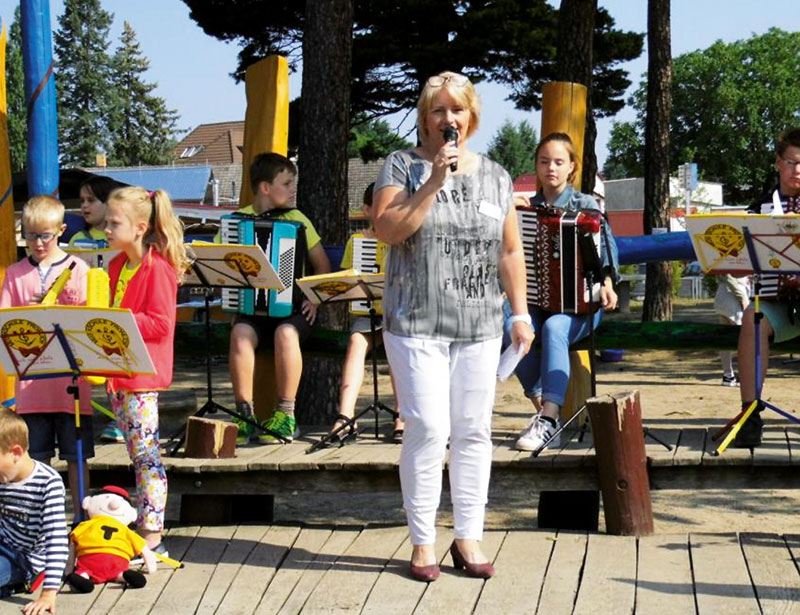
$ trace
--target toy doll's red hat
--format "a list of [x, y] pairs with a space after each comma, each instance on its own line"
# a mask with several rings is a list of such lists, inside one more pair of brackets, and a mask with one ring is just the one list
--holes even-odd
[[105, 486], [100, 489], [100, 493], [110, 493], [118, 495], [122, 497], [127, 501], [130, 502], [130, 496], [128, 492], [124, 489], [118, 486], [108, 485], [110, 486]]

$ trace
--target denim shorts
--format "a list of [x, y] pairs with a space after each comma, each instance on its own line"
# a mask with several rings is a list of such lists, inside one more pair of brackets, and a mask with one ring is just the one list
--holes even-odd
[[[77, 461], [77, 443], [74, 414], [61, 412], [51, 413], [22, 413], [21, 415], [27, 424], [29, 432], [29, 453], [32, 458], [47, 463], [54, 457], [57, 443], [59, 452], [59, 459], [66, 461]], [[81, 426], [82, 451], [84, 460], [94, 456], [93, 429], [92, 415], [81, 414], [80, 420]]]

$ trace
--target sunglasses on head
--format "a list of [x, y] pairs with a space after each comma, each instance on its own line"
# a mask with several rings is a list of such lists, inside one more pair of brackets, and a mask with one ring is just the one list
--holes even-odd
[[436, 75], [429, 78], [428, 77], [427, 84], [433, 87], [440, 87], [449, 82], [456, 87], [462, 87], [469, 83], [469, 80], [466, 76], [455, 74], [446, 76]]

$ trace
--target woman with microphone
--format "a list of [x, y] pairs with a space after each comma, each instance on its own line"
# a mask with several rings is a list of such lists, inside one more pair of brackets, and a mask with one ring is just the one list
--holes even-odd
[[384, 297], [384, 344], [394, 374], [401, 418], [406, 421], [399, 472], [413, 549], [410, 572], [415, 579], [432, 582], [440, 573], [434, 550], [436, 514], [440, 498], [443, 462], [449, 441], [449, 474], [456, 537], [450, 549], [454, 565], [472, 576], [488, 578], [495, 572], [480, 548], [491, 463], [491, 415], [503, 327], [501, 281], [512, 311], [511, 340], [525, 354], [534, 338], [525, 298], [525, 265], [512, 198], [512, 179], [501, 166], [467, 148], [467, 141], [478, 128], [480, 103], [471, 81], [460, 73], [444, 72], [427, 79], [417, 106], [420, 146], [389, 155], [375, 184], [374, 222], [377, 238], [391, 245], [386, 265], [386, 287]]

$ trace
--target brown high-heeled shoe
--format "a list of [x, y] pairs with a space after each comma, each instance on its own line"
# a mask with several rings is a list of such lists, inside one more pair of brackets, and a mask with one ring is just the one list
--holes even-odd
[[451, 544], [450, 553], [452, 558], [453, 564], [456, 569], [464, 569], [467, 575], [471, 577], [487, 579], [495, 575], [495, 570], [490, 562], [480, 563], [471, 563], [466, 560], [461, 553], [455, 541]]
[[410, 566], [410, 575], [416, 580], [423, 582], [431, 582], [437, 580], [440, 575], [440, 566], [436, 563], [428, 565], [418, 566], [411, 563]]

